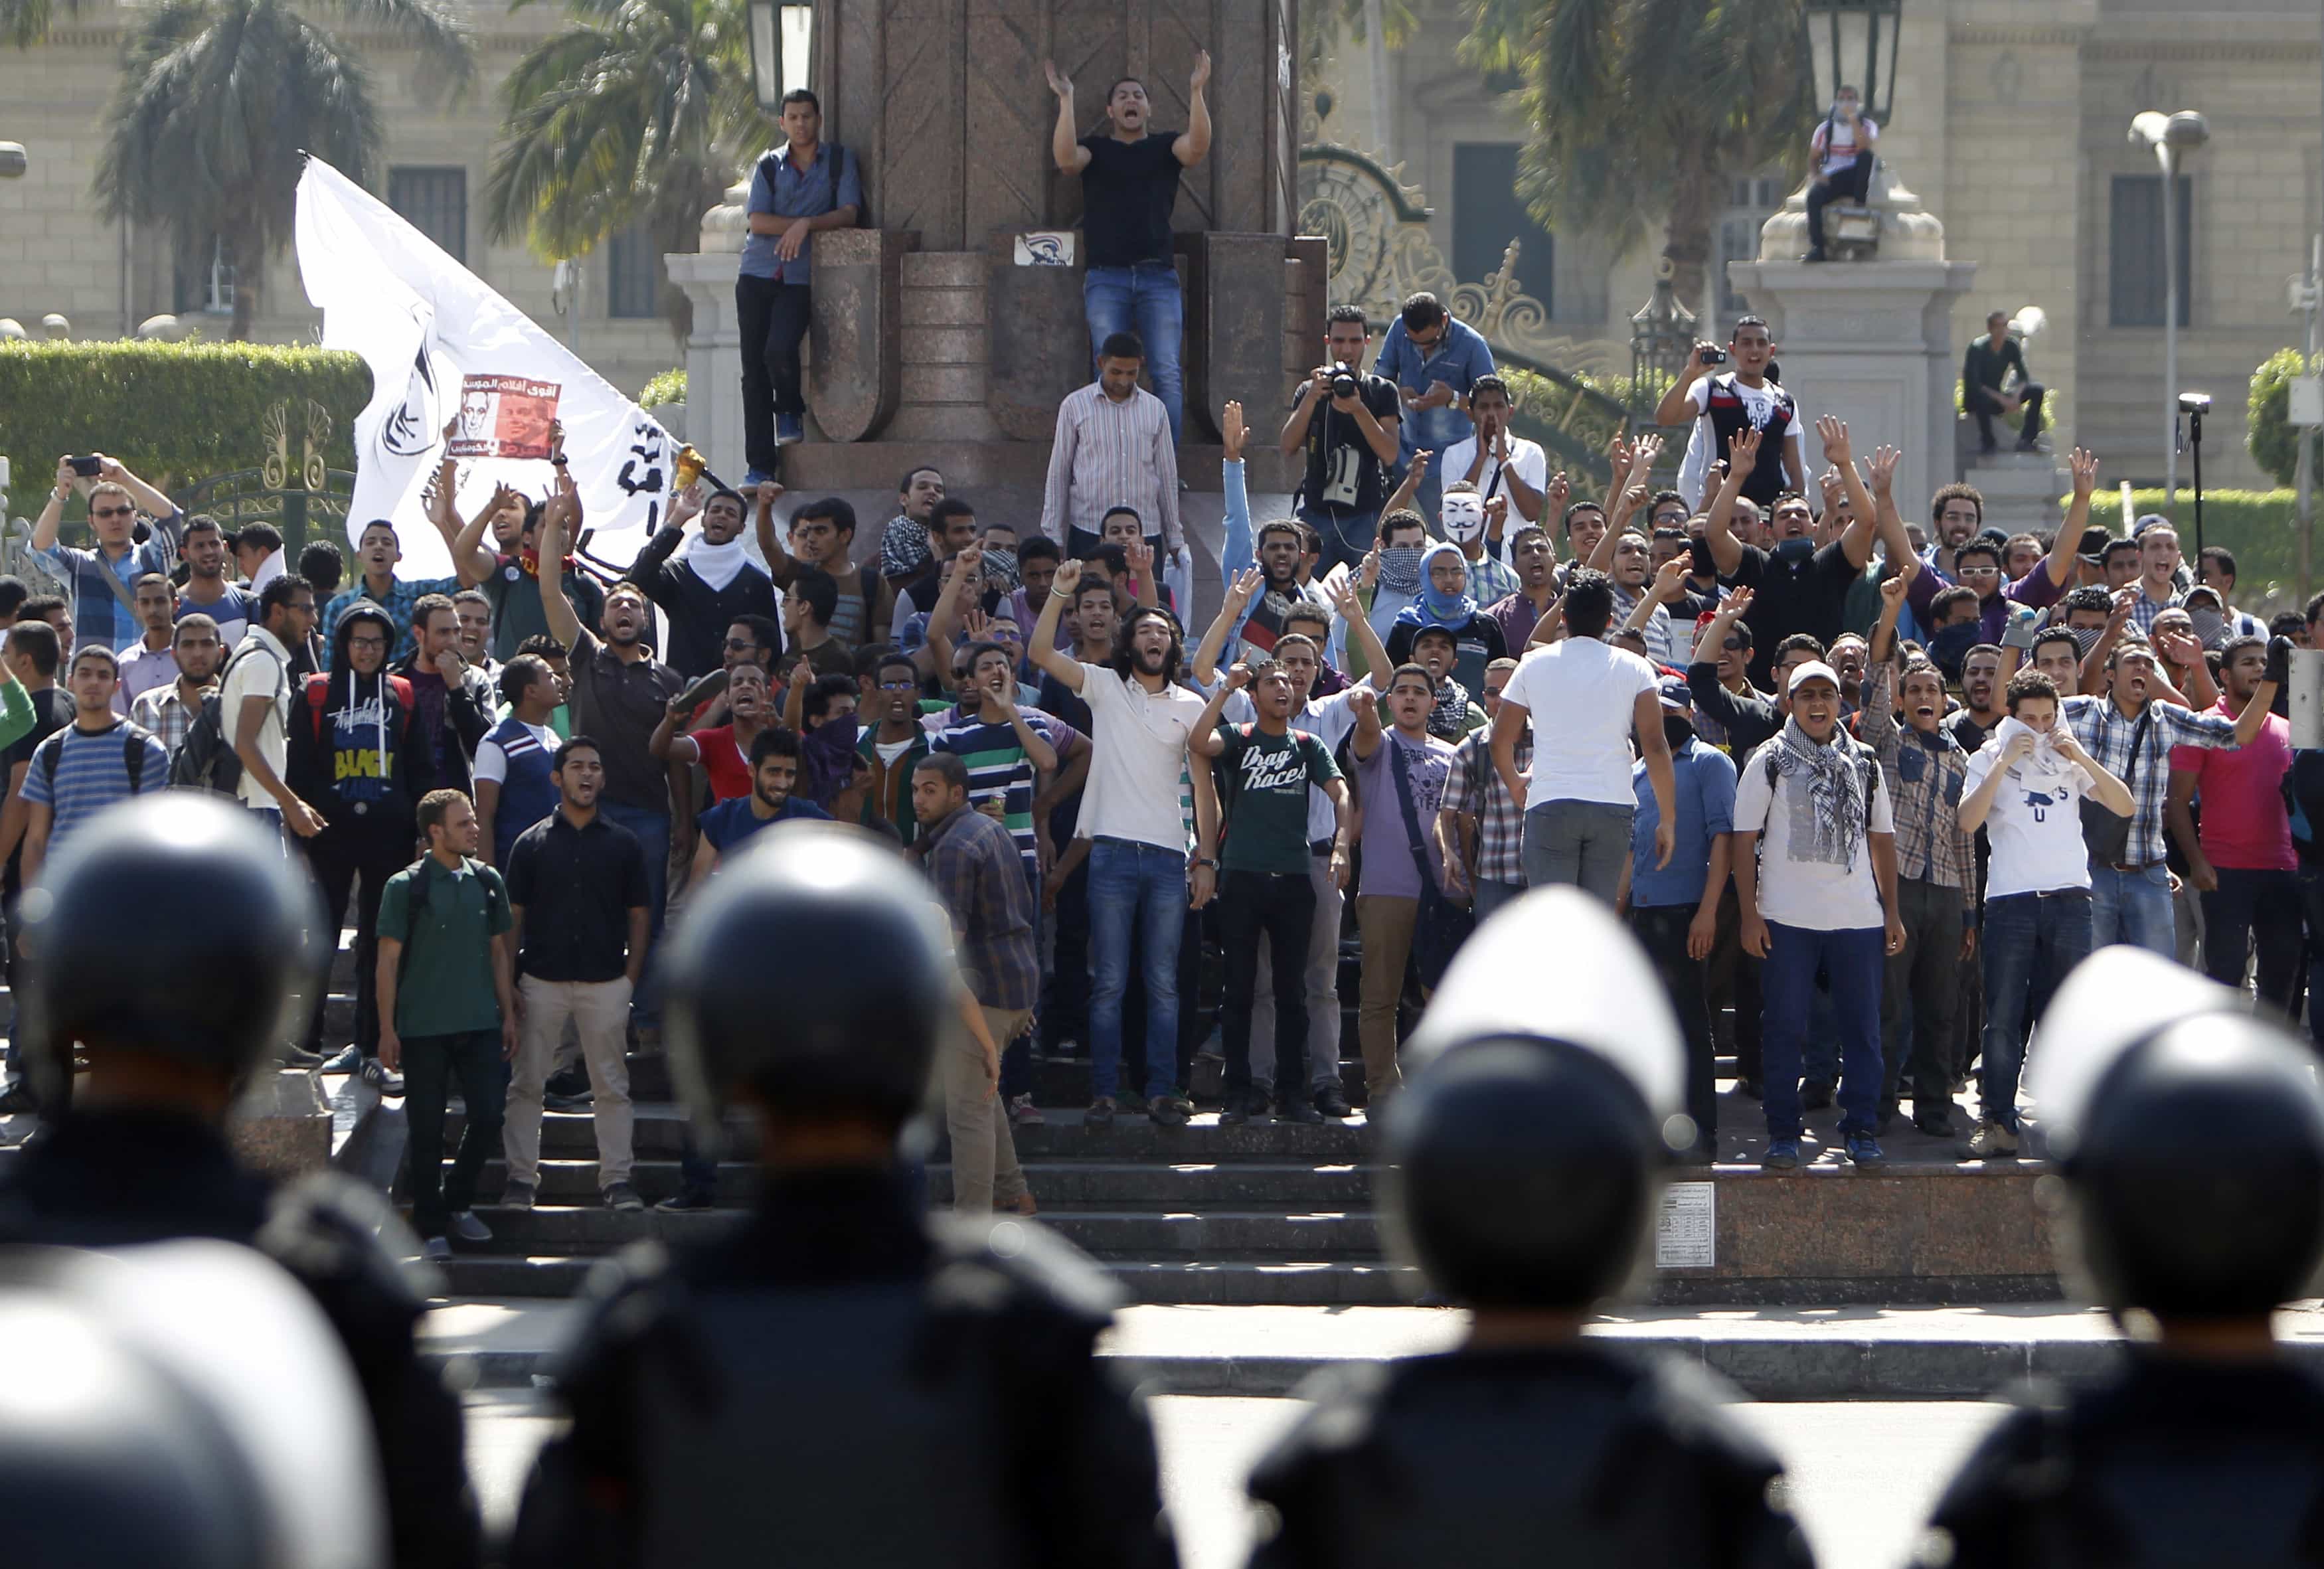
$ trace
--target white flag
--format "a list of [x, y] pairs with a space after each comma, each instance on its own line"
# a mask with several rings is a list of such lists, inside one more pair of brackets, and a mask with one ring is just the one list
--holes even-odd
[[[403, 577], [449, 576], [449, 553], [421, 504], [422, 490], [442, 453], [446, 422], [459, 413], [466, 450], [535, 449], [526, 427], [550, 406], [563, 424], [569, 471], [582, 498], [593, 555], [625, 565], [668, 512], [678, 445], [659, 423], [406, 220], [325, 162], [309, 155], [298, 190], [294, 237], [308, 299], [324, 313], [323, 346], [358, 353], [372, 368], [374, 393], [354, 424], [356, 476], [347, 524], [353, 544], [371, 520], [390, 519], [401, 535]], [[549, 493], [553, 470], [539, 459], [483, 457], [465, 460], [456, 511], [464, 521], [484, 504], [501, 482], [538, 499]], [[521, 383], [537, 390], [521, 406], [501, 391]]]

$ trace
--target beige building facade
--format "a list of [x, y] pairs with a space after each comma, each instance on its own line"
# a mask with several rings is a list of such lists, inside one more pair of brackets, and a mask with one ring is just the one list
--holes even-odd
[[[2317, 7], [2282, 0], [1904, 0], [1896, 104], [1880, 146], [1896, 173], [1944, 223], [1946, 256], [1978, 263], [1974, 288], [1954, 309], [1956, 347], [1965, 347], [1989, 310], [2039, 306], [2049, 320], [2027, 357], [2060, 402], [2059, 448], [2083, 442], [2099, 452], [2106, 479], [2160, 484], [2164, 474], [2161, 178], [2151, 152], [2128, 142], [2129, 121], [2142, 110], [2199, 110], [2210, 121], [2210, 143], [2189, 158], [2181, 173], [2187, 267], [2179, 342], [2181, 389], [2211, 392], [2216, 411], [2204, 433], [2207, 487], [2270, 485], [2244, 450], [2244, 416], [2249, 374], [2273, 350], [2301, 342], [2304, 325], [2287, 305], [2286, 280], [2306, 270], [2310, 237], [2324, 223], [2324, 60]], [[1423, 0], [1424, 26], [1406, 48], [1387, 53], [1388, 92], [1372, 94], [1361, 44], [1342, 45], [1322, 75], [1332, 113], [1309, 122], [1311, 135], [1378, 154], [1422, 191], [1434, 243], [1462, 281], [1478, 281], [1513, 236], [1523, 240], [1518, 281], [1549, 307], [1550, 332], [1572, 340], [1575, 361], [1627, 370], [1630, 314], [1648, 300], [1659, 236], [1618, 258], [1586, 235], [1540, 235], [1494, 175], [1511, 169], [1523, 132], [1514, 94], [1497, 94], [1456, 57], [1465, 5]], [[1724, 263], [1757, 254], [1760, 225], [1791, 194], [1789, 182], [1766, 176], [1738, 180], [1718, 237], [1716, 297], [1695, 304], [1726, 324], [1750, 305], [1725, 279]]]
[[[23, 143], [30, 165], [23, 178], [0, 181], [0, 313], [38, 337], [42, 317], [62, 313], [76, 338], [121, 337], [154, 315], [175, 314], [215, 340], [226, 337], [230, 296], [198, 257], [181, 265], [170, 235], [100, 218], [91, 184], [103, 139], [102, 113], [114, 89], [127, 8], [99, 1], [66, 13], [48, 42], [25, 51], [0, 47], [0, 139]], [[564, 23], [557, 5], [472, 6], [481, 60], [474, 85], [456, 99], [422, 71], [411, 51], [331, 12], [319, 21], [368, 65], [387, 140], [370, 187], [561, 340], [571, 331], [581, 355], [614, 384], [634, 396], [650, 375], [683, 362], [682, 347], [659, 312], [654, 248], [641, 236], [624, 236], [581, 260], [578, 318], [568, 321], [552, 301], [555, 265], [519, 244], [486, 242], [484, 191], [501, 120], [500, 85], [525, 51]], [[293, 256], [286, 252], [264, 267], [254, 337], [269, 342], [311, 341], [319, 330], [320, 315], [307, 305]]]

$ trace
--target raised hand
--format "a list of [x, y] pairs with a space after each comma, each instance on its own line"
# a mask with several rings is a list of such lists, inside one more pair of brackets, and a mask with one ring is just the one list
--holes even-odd
[[1149, 575], [1154, 560], [1154, 549], [1142, 538], [1130, 541], [1124, 547], [1125, 558], [1133, 574], [1142, 582]]
[[[1332, 608], [1343, 621], [1351, 622], [1363, 614], [1352, 579], [1343, 577], [1335, 585], [1326, 584], [1326, 594]], [[1366, 562], [1377, 573], [1377, 546], [1366, 558]]]
[[1240, 461], [1248, 432], [1242, 404], [1239, 401], [1230, 400], [1225, 402], [1222, 411], [1221, 426], [1224, 458], [1228, 461]]
[[[1357, 579], [1365, 589], [1376, 587], [1381, 568], [1380, 545], [1376, 539], [1359, 568]], [[1351, 592], [1349, 598], [1354, 598]]]
[[1238, 660], [1226, 672], [1226, 684], [1229, 691], [1240, 691], [1250, 686], [1253, 678], [1253, 673], [1247, 661]]
[[1910, 581], [1901, 571], [1883, 580], [1879, 586], [1879, 591], [1884, 605], [1884, 613], [1905, 604]]
[[1563, 469], [1553, 475], [1545, 496], [1544, 517], [1545, 526], [1554, 526], [1556, 520], [1562, 517], [1571, 494], [1571, 483], [1567, 474]]
[[1869, 464], [1874, 495], [1878, 499], [1886, 499], [1891, 494], [1895, 472], [1901, 461], [1901, 448], [1892, 445], [1884, 445], [1876, 448]]
[[761, 512], [769, 513], [786, 488], [779, 482], [770, 478], [761, 481], [755, 490], [755, 506]]
[[1044, 60], [1043, 66], [1048, 88], [1060, 99], [1070, 100], [1074, 95], [1074, 88], [1070, 78], [1062, 74], [1052, 61]]
[[1351, 713], [1360, 725], [1367, 716], [1374, 715], [1377, 706], [1374, 688], [1370, 681], [1358, 684], [1350, 690], [1348, 703]]
[[1754, 599], [1754, 591], [1747, 586], [1738, 586], [1730, 589], [1720, 598], [1716, 614], [1719, 619], [1730, 622], [1747, 615]]
[[1732, 475], [1749, 475], [1756, 465], [1765, 432], [1754, 426], [1739, 430], [1729, 445], [1730, 470]]
[[1255, 567], [1241, 570], [1229, 586], [1227, 595], [1228, 604], [1238, 615], [1249, 606], [1264, 584], [1264, 574]]
[[1852, 450], [1845, 421], [1834, 415], [1826, 415], [1817, 420], [1816, 428], [1826, 460], [1836, 469], [1852, 462]]
[[1190, 94], [1201, 92], [1206, 85], [1212, 71], [1211, 57], [1206, 50], [1200, 50], [1197, 53], [1189, 80]]
[[2097, 455], [2077, 446], [2071, 452], [2070, 462], [2076, 500], [2086, 500], [2093, 493], [2098, 467]]
[[1078, 585], [1085, 570], [1085, 563], [1077, 559], [1067, 559], [1060, 563], [1053, 577], [1050, 592], [1052, 597], [1071, 595]]
[[1682, 554], [1665, 563], [1656, 572], [1649, 591], [1655, 602], [1666, 602], [1676, 598], [1683, 591], [1692, 566], [1689, 555]]

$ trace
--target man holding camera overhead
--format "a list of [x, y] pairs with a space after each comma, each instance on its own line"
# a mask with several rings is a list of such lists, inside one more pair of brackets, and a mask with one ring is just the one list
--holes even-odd
[[1388, 475], [1398, 457], [1400, 403], [1394, 383], [1362, 370], [1368, 342], [1368, 320], [1361, 307], [1345, 304], [1333, 307], [1327, 317], [1326, 362], [1315, 367], [1303, 384], [1281, 432], [1278, 447], [1287, 456], [1307, 448], [1305, 475], [1296, 500], [1296, 516], [1318, 531], [1323, 544], [1317, 576], [1339, 563], [1358, 567], [1374, 541]]

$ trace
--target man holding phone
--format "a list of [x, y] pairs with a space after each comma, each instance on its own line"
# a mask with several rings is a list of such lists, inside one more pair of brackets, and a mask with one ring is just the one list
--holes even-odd
[[[115, 650], [138, 641], [143, 630], [134, 604], [134, 585], [149, 572], [169, 576], [178, 562], [186, 518], [166, 494], [145, 483], [102, 453], [59, 458], [54, 486], [34, 526], [30, 547], [72, 585], [74, 641], [97, 642]], [[80, 487], [86, 487], [94, 549], [60, 546], [57, 539], [66, 501]], [[154, 519], [150, 536], [141, 544], [133, 540], [135, 519], [141, 511]]]

